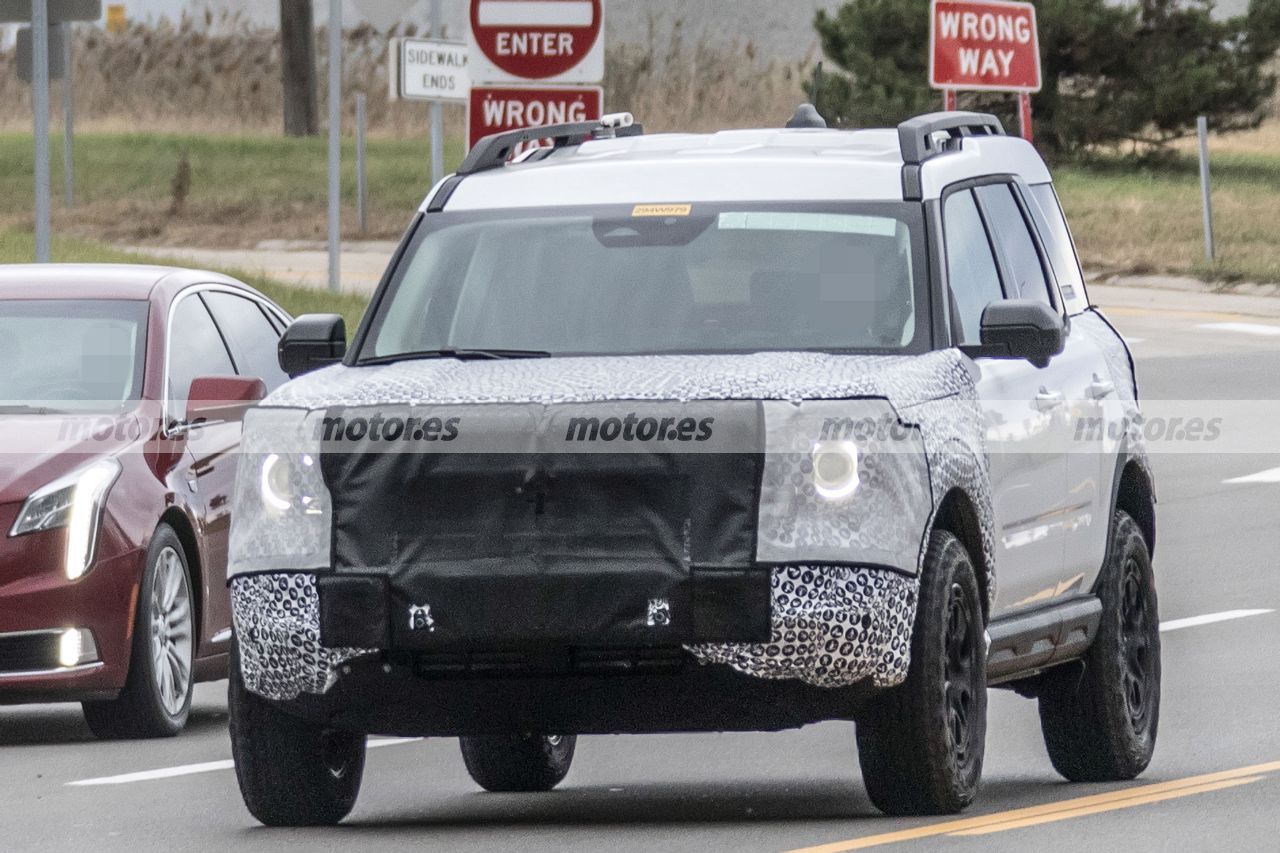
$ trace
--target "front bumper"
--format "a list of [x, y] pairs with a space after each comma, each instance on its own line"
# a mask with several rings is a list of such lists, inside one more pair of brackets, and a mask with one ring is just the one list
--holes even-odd
[[[145, 553], [139, 550], [101, 558], [87, 574], [75, 581], [68, 581], [57, 558], [64, 552], [59, 530], [14, 538], [0, 537], [0, 703], [103, 698], [113, 695], [123, 687], [128, 670], [135, 599]], [[73, 666], [61, 666], [56, 644], [29, 639], [72, 628], [88, 630], [97, 649], [97, 660]]]
[[[886, 569], [836, 566], [778, 567], [771, 572], [771, 638], [765, 643], [722, 643], [685, 646], [677, 655], [695, 669], [734, 670], [765, 691], [779, 689], [762, 686], [759, 680], [791, 682], [813, 688], [845, 688], [860, 684], [883, 689], [900, 683], [906, 678], [919, 581]], [[388, 645], [329, 648], [321, 640], [321, 603], [315, 574], [280, 573], [237, 577], [231, 584], [233, 614], [246, 687], [270, 700], [283, 701], [325, 694], [342, 681], [348, 663], [367, 658], [393, 668], [406, 660], [411, 674], [445, 659], [427, 652]], [[578, 647], [549, 650], [570, 660], [595, 660], [602, 650]], [[476, 673], [465, 665], [450, 677], [448, 668], [427, 692], [441, 692], [439, 684], [465, 681]], [[573, 668], [560, 666], [546, 674], [575, 676]], [[511, 675], [511, 669], [494, 671], [491, 659], [487, 664], [490, 674]], [[548, 652], [544, 644], [528, 651]], [[526, 665], [517, 655], [514, 660], [517, 667]], [[378, 678], [376, 671], [364, 678]]]

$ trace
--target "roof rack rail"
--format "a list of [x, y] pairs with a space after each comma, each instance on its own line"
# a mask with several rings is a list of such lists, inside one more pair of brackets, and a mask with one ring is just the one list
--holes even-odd
[[1006, 136], [1002, 123], [993, 115], [968, 112], [939, 112], [919, 116], [903, 122], [898, 128], [899, 142], [904, 164], [902, 180], [905, 201], [922, 201], [921, 167], [927, 160], [951, 150], [957, 150], [961, 140], [967, 137]]
[[644, 134], [643, 126], [635, 123], [631, 113], [619, 113], [604, 116], [600, 120], [521, 129], [489, 136], [482, 139], [474, 146], [455, 175], [466, 176], [501, 168], [507, 163], [519, 145], [548, 138], [553, 141], [553, 150], [580, 145], [589, 140], [639, 136]]
[[[939, 112], [919, 116], [908, 120], [899, 125], [898, 129], [901, 151], [905, 164], [918, 166], [930, 158], [948, 150], [951, 143], [966, 137], [979, 136], [1005, 136], [1005, 131], [999, 119], [993, 115], [967, 112]], [[938, 140], [939, 134], [946, 134], [946, 140]]]

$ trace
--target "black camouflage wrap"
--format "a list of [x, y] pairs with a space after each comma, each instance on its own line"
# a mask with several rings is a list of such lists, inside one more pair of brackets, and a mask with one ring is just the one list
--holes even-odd
[[[927, 529], [943, 498], [953, 489], [964, 489], [979, 514], [989, 595], [996, 593], [992, 510], [983, 422], [969, 361], [956, 350], [913, 356], [843, 356], [815, 353], [777, 353], [737, 356], [675, 356], [563, 359], [495, 362], [419, 361], [374, 368], [331, 367], [286, 385], [266, 401], [267, 410], [295, 410], [296, 418], [335, 407], [506, 404], [554, 405], [616, 402], [761, 401], [803, 412], [806, 406], [842, 400], [893, 414], [915, 452], [866, 457], [857, 512], [865, 514], [857, 530], [814, 502], [802, 483], [804, 456], [795, 446], [765, 459], [764, 487], [791, 484], [792, 519], [774, 513], [779, 505], [768, 493], [762, 498], [757, 560], [780, 563], [781, 552], [795, 557], [771, 572], [771, 636], [767, 642], [690, 645], [687, 651], [706, 664], [724, 664], [754, 677], [798, 680], [828, 688], [872, 680], [880, 688], [905, 680]], [[231, 589], [245, 681], [250, 690], [280, 701], [328, 689], [342, 662], [375, 650], [319, 648], [318, 600], [311, 574], [292, 576], [263, 572], [264, 556], [243, 543], [255, 525], [238, 517], [232, 532]], [[252, 477], [241, 477], [236, 504], [253, 486]], [[253, 563], [237, 563], [237, 553], [253, 551]], [[246, 428], [252, 442], [255, 420], [250, 417]], [[862, 530], [884, 532], [863, 538]]]

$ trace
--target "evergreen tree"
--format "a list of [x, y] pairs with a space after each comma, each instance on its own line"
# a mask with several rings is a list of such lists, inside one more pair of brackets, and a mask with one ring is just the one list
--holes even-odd
[[[1042, 56], [1044, 90], [1033, 98], [1038, 140], [1051, 150], [1068, 151], [1091, 145], [1112, 145], [1127, 141], [1158, 147], [1193, 132], [1197, 116], [1206, 114], [1212, 128], [1226, 132], [1254, 127], [1261, 122], [1276, 87], [1276, 78], [1268, 69], [1280, 45], [1280, 0], [1252, 0], [1246, 15], [1220, 20], [1213, 18], [1214, 0], [1145, 0], [1124, 6], [1103, 0], [1036, 0]], [[826, 55], [846, 73], [826, 75], [821, 93], [814, 93], [828, 119], [841, 126], [890, 126], [912, 115], [940, 109], [941, 95], [928, 88], [929, 0], [850, 0], [833, 15], [820, 11], [815, 23]], [[1012, 123], [1016, 114], [1013, 97], [977, 93], [964, 96], [964, 107], [994, 111]]]

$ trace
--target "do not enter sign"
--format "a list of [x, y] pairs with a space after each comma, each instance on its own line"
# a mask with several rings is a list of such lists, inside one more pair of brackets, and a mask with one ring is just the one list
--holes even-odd
[[471, 36], [475, 50], [473, 54], [474, 76], [478, 81], [494, 83], [532, 81], [547, 83], [595, 83], [604, 78], [603, 0], [471, 0]]
[[932, 0], [930, 82], [934, 88], [952, 90], [980, 90], [1033, 93], [1041, 90], [1041, 68], [1035, 8], [1031, 3], [964, 0]]

